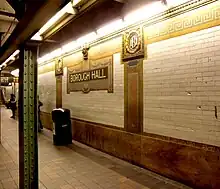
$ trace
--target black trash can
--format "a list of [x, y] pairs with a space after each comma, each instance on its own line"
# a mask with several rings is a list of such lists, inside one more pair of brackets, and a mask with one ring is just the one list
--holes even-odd
[[71, 123], [70, 114], [70, 110], [68, 109], [58, 108], [60, 109], [55, 109], [52, 111], [53, 129], [53, 141], [54, 145], [64, 145], [71, 144], [72, 142], [72, 136]]

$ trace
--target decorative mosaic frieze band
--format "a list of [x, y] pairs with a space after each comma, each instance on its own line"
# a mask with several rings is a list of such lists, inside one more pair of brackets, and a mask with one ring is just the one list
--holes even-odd
[[183, 35], [211, 27], [218, 26], [220, 23], [220, 2], [218, 1], [216, 2], [211, 4], [192, 11], [170, 19], [145, 28], [144, 30], [145, 36], [145, 43], [149, 44], [155, 42], [182, 35]]
[[[148, 19], [121, 29], [103, 37], [96, 40], [89, 44], [90, 47], [92, 47], [110, 40], [116, 37], [120, 36], [126, 31], [138, 26], [143, 25], [144, 29], [145, 43], [151, 43], [182, 35], [193, 32], [208, 28], [219, 25], [219, 12], [220, 0], [192, 0], [187, 2], [176, 7], [174, 7], [166, 11]], [[70, 55], [81, 51], [83, 49], [79, 48], [62, 56], [62, 57], [66, 57]], [[55, 59], [44, 62], [41, 66], [42, 66], [48, 63], [54, 62]], [[43, 70], [39, 70], [39, 73], [46, 73], [45, 67]], [[53, 71], [55, 67], [51, 67], [47, 70]]]

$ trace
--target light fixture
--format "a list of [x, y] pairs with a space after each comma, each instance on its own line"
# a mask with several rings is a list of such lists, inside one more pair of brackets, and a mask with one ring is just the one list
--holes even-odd
[[39, 32], [37, 32], [31, 39], [31, 40], [35, 40], [40, 41], [42, 40], [42, 37], [41, 37]]
[[71, 0], [70, 2], [59, 11], [43, 26], [31, 39], [34, 40], [43, 40], [43, 38], [46, 38], [50, 36], [54, 32], [61, 28], [73, 18], [76, 14], [78, 9], [74, 8], [78, 6], [76, 5], [80, 5], [82, 1], [80, 0]]
[[11, 71], [11, 74], [15, 76], [16, 77], [20, 76], [19, 75], [19, 69], [18, 69]]
[[77, 5], [82, 1], [80, 0], [72, 0], [71, 2], [73, 7]]
[[18, 50], [14, 51], [2, 64], [2, 68], [3, 67], [7, 66], [7, 63], [12, 60], [13, 61], [14, 61], [16, 56], [19, 54], [20, 50]]
[[47, 31], [49, 29], [57, 22], [61, 19], [62, 19], [62, 18], [66, 13], [71, 14], [76, 14], [75, 10], [73, 9], [72, 4], [70, 1], [69, 3], [58, 12], [39, 30], [39, 34], [41, 35]]
[[124, 18], [126, 25], [129, 25], [134, 23], [151, 17], [166, 10], [166, 6], [160, 1], [156, 2], [148, 4], [145, 6], [130, 13], [124, 17]]
[[98, 33], [99, 37], [101, 37], [105, 35], [109, 34], [122, 28], [123, 28], [124, 24], [123, 25], [123, 21], [122, 19], [118, 19], [118, 20], [113, 21], [100, 28], [97, 30], [97, 35]]
[[1, 69], [7, 66], [7, 63], [3, 62], [5, 63], [1, 64]]
[[16, 50], [11, 56], [15, 57], [16, 56], [20, 53], [20, 50]]

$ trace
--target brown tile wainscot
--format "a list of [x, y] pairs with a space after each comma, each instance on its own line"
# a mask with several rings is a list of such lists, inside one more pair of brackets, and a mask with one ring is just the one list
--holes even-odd
[[[192, 142], [158, 135], [145, 133], [141, 135], [126, 132], [122, 129], [118, 129], [118, 128], [101, 124], [84, 121], [82, 120], [72, 119], [72, 129], [73, 139], [112, 155], [153, 171], [186, 184], [195, 188], [206, 189], [220, 189], [220, 148], [214, 146]], [[51, 130], [52, 128], [51, 114], [42, 112], [41, 117], [44, 127]]]

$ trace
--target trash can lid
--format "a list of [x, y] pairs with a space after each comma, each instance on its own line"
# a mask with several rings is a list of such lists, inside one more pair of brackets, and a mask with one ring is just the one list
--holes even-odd
[[58, 111], [56, 110], [64, 112], [65, 110], [61, 108], [56, 108], [54, 109], [52, 110], [54, 111]]

